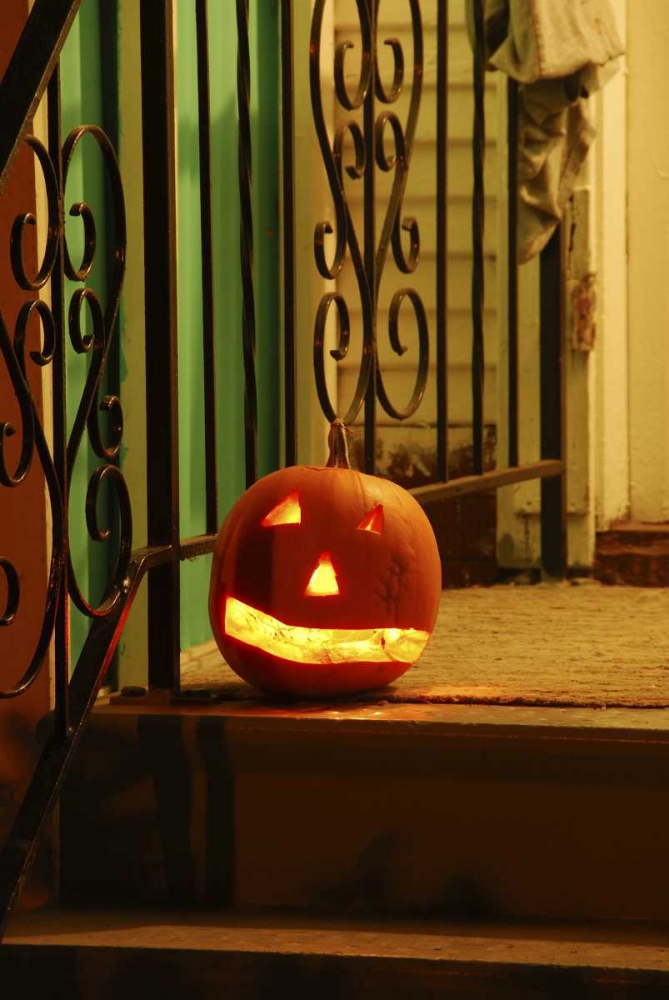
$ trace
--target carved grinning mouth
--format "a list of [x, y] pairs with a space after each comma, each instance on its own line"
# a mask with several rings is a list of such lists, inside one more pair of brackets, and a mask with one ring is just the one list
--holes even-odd
[[289, 625], [232, 597], [227, 597], [225, 608], [225, 632], [229, 637], [289, 661], [308, 664], [363, 662], [388, 663], [393, 662], [414, 663], [422, 653], [431, 633], [413, 629], [386, 628], [364, 629], [330, 629]]

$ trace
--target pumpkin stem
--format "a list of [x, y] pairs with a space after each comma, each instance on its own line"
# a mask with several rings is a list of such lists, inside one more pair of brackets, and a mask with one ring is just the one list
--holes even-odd
[[331, 425], [328, 437], [329, 456], [326, 465], [328, 467], [351, 469], [348, 447], [348, 438], [353, 433], [350, 429], [346, 427], [342, 419], [337, 417]]

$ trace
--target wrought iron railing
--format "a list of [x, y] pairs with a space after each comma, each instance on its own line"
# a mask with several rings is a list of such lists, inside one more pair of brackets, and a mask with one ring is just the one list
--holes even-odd
[[[124, 428], [119, 397], [103, 391], [103, 376], [115, 331], [124, 270], [126, 234], [122, 181], [111, 142], [100, 128], [88, 124], [61, 138], [58, 58], [79, 0], [36, 0], [0, 90], [0, 175], [4, 185], [20, 143], [27, 142], [37, 157], [47, 189], [48, 233], [44, 257], [35, 275], [28, 275], [22, 256], [22, 236], [36, 218], [24, 213], [14, 224], [11, 249], [14, 278], [27, 297], [12, 335], [0, 310], [0, 350], [19, 405], [21, 427], [0, 423], [0, 484], [18, 490], [36, 460], [46, 481], [52, 528], [49, 578], [42, 626], [28, 664], [2, 664], [3, 674], [16, 670], [20, 677], [1, 697], [19, 697], [44, 667], [54, 637], [55, 712], [53, 726], [0, 861], [0, 927], [2, 931], [33, 857], [38, 835], [55, 800], [143, 578], [148, 577], [148, 686], [179, 692], [180, 562], [212, 551], [218, 522], [216, 397], [211, 218], [211, 175], [207, 0], [194, 0], [197, 28], [202, 259], [203, 392], [205, 401], [206, 533], [193, 538], [180, 538], [177, 386], [176, 221], [172, 0], [140, 0], [144, 199], [148, 546], [133, 551], [130, 495], [117, 460]], [[436, 273], [434, 330], [429, 327], [425, 305], [411, 281], [420, 259], [420, 220], [403, 217], [402, 202], [410, 169], [424, 76], [421, 2], [410, 0], [411, 71], [409, 109], [403, 122], [393, 108], [409, 78], [401, 41], [377, 35], [379, 0], [356, 0], [361, 73], [352, 94], [344, 71], [350, 41], [340, 44], [333, 59], [336, 101], [347, 115], [331, 139], [323, 111], [322, 18], [329, 0], [314, 0], [308, 60], [313, 119], [334, 209], [333, 218], [317, 221], [313, 244], [314, 266], [324, 281], [334, 280], [344, 267], [354, 268], [362, 315], [362, 356], [355, 391], [343, 415], [348, 423], [364, 412], [364, 465], [374, 471], [377, 406], [400, 422], [418, 410], [426, 388], [429, 353], [436, 355], [437, 481], [414, 492], [427, 508], [455, 497], [531, 479], [541, 479], [543, 563], [552, 575], [564, 571], [565, 539], [559, 237], [552, 239], [541, 262], [541, 459], [531, 464], [518, 464], [518, 301], [515, 263], [515, 85], [509, 85], [509, 158], [508, 413], [508, 465], [484, 472], [483, 172], [484, 136], [482, 3], [477, 2], [477, 42], [474, 60], [472, 344], [473, 474], [449, 480], [447, 369], [447, 1], [437, 0]], [[283, 325], [283, 434], [285, 463], [297, 460], [296, 378], [294, 116], [293, 0], [279, 0], [281, 13]], [[237, 0], [240, 252], [244, 304], [242, 329], [245, 384], [246, 482], [254, 481], [258, 471], [250, 107], [249, 0]], [[77, 267], [70, 258], [66, 239], [64, 189], [69, 166], [83, 139], [98, 143], [112, 187], [112, 268], [105, 306], [86, 283], [97, 249], [93, 214], [84, 202], [69, 209], [83, 223], [85, 250]], [[68, 552], [71, 533], [83, 530], [78, 520], [68, 518], [69, 483], [80, 443], [86, 433], [99, 463], [88, 484], [86, 519], [90, 537], [105, 541], [110, 533], [97, 522], [96, 505], [102, 483], [112, 484], [116, 499], [117, 553], [103, 599], [93, 607], [80, 590]], [[389, 338], [394, 352], [403, 353], [398, 321], [403, 303], [410, 303], [418, 332], [419, 358], [411, 400], [402, 410], [391, 401], [378, 358], [377, 316], [382, 272], [393, 264], [403, 279], [389, 301]], [[338, 344], [329, 354], [336, 363], [346, 357], [351, 332], [349, 304], [339, 290], [326, 290], [313, 318], [314, 386], [325, 418], [332, 421], [341, 408], [330, 398], [326, 376], [326, 320], [333, 311], [338, 319]], [[67, 434], [65, 360], [67, 332], [74, 351], [93, 356], [72, 430]], [[29, 363], [51, 371], [53, 407], [50, 437], [29, 386]], [[0, 625], [11, 628], [21, 604], [21, 567], [0, 557], [7, 595]], [[68, 629], [70, 600], [91, 620], [88, 637], [70, 674]], [[391, 194], [377, 239], [376, 171], [392, 174]], [[45, 147], [30, 130], [35, 110], [47, 92], [48, 140]], [[352, 215], [346, 193], [347, 182], [364, 188], [362, 230]], [[25, 357], [25, 332], [31, 316], [41, 323], [42, 348]], [[392, 80], [381, 79], [376, 48], [385, 42], [393, 56]], [[17, 431], [22, 441], [18, 463], [9, 468], [6, 440]], [[81, 314], [89, 310], [93, 334], [82, 333]], [[79, 286], [66, 303], [65, 276]], [[106, 432], [99, 426], [99, 411], [108, 413]], [[37, 297], [48, 283], [51, 299]]]

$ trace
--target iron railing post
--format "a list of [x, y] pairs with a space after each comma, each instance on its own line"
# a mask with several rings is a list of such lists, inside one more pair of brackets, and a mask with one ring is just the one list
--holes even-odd
[[436, 324], [437, 432], [437, 476], [440, 481], [447, 481], [449, 476], [448, 465], [448, 445], [449, 439], [448, 416], [449, 411], [447, 370], [448, 362], [447, 318], [448, 243], [447, 234], [447, 220], [448, 104], [448, 0], [439, 0], [437, 26], [437, 155], [436, 169], [437, 181], [436, 187], [437, 231], [436, 303], [437, 307]]
[[[540, 267], [540, 340], [541, 458], [564, 461], [565, 418], [563, 344], [562, 261], [562, 232], [559, 226], [541, 254]], [[552, 479], [543, 479], [541, 483], [541, 532], [542, 566], [544, 573], [551, 577], [560, 577], [565, 574], [567, 562], [566, 499], [566, 475], [563, 467], [562, 476]]]
[[483, 0], [474, 0], [475, 38], [473, 69], [474, 113], [472, 145], [473, 170], [472, 217], [472, 244], [473, 258], [471, 295], [472, 315], [472, 415], [473, 473], [479, 475], [484, 472], [484, 319], [485, 283], [483, 241], [485, 216], [484, 166], [485, 150], [485, 69], [486, 63]]
[[202, 320], [204, 403], [205, 466], [206, 486], [206, 530], [208, 534], [216, 533], [219, 526], [218, 503], [217, 447], [216, 354], [214, 312], [214, 282], [211, 153], [211, 135], [208, 10], [207, 0], [196, 0], [197, 67], [200, 185], [200, 211], [202, 258], [201, 262], [202, 282]]
[[283, 396], [285, 437], [284, 448], [286, 466], [293, 465], [297, 460], [296, 401], [295, 282], [295, 245], [293, 141], [294, 97], [293, 66], [293, 0], [281, 0], [281, 99], [282, 173], [283, 281], [283, 294], [284, 392]]
[[518, 417], [518, 230], [518, 84], [510, 78], [507, 84], [507, 129], [508, 175], [507, 264], [508, 268], [507, 283], [508, 366], [508, 467], [516, 467], [519, 461]]
[[242, 324], [243, 330], [245, 446], [246, 486], [251, 486], [258, 477], [258, 419], [256, 353], [256, 317], [254, 287], [254, 244], [252, 198], [251, 88], [250, 40], [249, 31], [249, 0], [236, 0], [238, 54], [237, 71], [238, 147], [238, 171], [240, 210], [240, 256], [243, 308]]
[[172, 548], [169, 562], [153, 570], [149, 577], [149, 683], [151, 687], [179, 689], [180, 617], [178, 401], [177, 266], [176, 227], [173, 17], [171, 0], [140, 0], [143, 142], [146, 377], [148, 546], [168, 545]]

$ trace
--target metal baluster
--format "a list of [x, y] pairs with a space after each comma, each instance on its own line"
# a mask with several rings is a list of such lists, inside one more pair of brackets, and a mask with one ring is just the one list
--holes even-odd
[[292, 0], [282, 0], [281, 11], [282, 135], [283, 247], [284, 379], [285, 463], [288, 467], [297, 461], [296, 403], [295, 387], [296, 375], [295, 328], [295, 279], [294, 212], [293, 189], [294, 180], [293, 157], [294, 99], [293, 66], [293, 11]]
[[256, 325], [253, 280], [253, 221], [251, 196], [252, 184], [252, 161], [250, 108], [249, 0], [237, 0], [238, 61], [237, 66], [237, 98], [239, 133], [238, 144], [238, 165], [240, 208], [240, 256], [243, 304], [243, 350], [245, 385], [245, 441], [246, 485], [251, 486], [258, 477], [257, 441], [258, 418], [257, 413], [256, 359]]
[[213, 242], [211, 177], [210, 96], [208, 38], [208, 15], [207, 0], [196, 0], [197, 69], [198, 93], [200, 184], [202, 267], [203, 351], [205, 462], [206, 486], [206, 532], [213, 535], [218, 529], [217, 423], [216, 388], [216, 361], [214, 311]]
[[[562, 231], [558, 228], [542, 252], [540, 263], [540, 325], [541, 347], [540, 360], [541, 412], [541, 458], [564, 460], [565, 416], [562, 333], [563, 322]], [[553, 578], [563, 576], [567, 566], [566, 477], [563, 469], [562, 476], [541, 480], [541, 530], [542, 566], [545, 573]]]
[[518, 201], [518, 84], [509, 78], [507, 85], [507, 139], [508, 161], [508, 295], [508, 443], [508, 463], [510, 467], [517, 466], [519, 453], [518, 440], [518, 274], [517, 251]]
[[364, 466], [367, 473], [374, 473], [376, 464], [376, 377], [377, 367], [376, 344], [376, 326], [378, 306], [378, 293], [376, 272], [375, 201], [375, 91], [378, 0], [367, 0], [372, 43], [372, 55], [370, 61], [370, 77], [363, 107], [363, 125], [365, 149], [364, 196], [364, 264], [372, 306], [367, 327], [363, 332], [364, 343], [371, 349], [373, 361], [364, 402]]
[[441, 481], [448, 480], [448, 396], [447, 377], [448, 355], [447, 330], [447, 279], [448, 275], [447, 214], [448, 79], [448, 0], [439, 0], [437, 26], [437, 202], [437, 283], [436, 294], [437, 306], [436, 329], [437, 405], [437, 478]]
[[152, 687], [179, 689], [180, 615], [178, 400], [178, 372], [175, 157], [173, 20], [171, 0], [141, 0], [140, 10], [141, 28], [145, 267], [147, 461], [148, 546], [170, 545], [170, 560], [155, 569], [149, 575], [149, 682]]
[[473, 254], [472, 288], [471, 292], [473, 333], [472, 350], [472, 400], [473, 422], [473, 472], [480, 475], [483, 471], [483, 403], [484, 381], [484, 332], [483, 328], [484, 282], [483, 234], [484, 226], [484, 178], [483, 173], [485, 149], [485, 119], [484, 96], [485, 50], [483, 0], [474, 0], [475, 47], [474, 52], [474, 72], [473, 76], [474, 92], [473, 164], [474, 182], [472, 208], [472, 232]]

